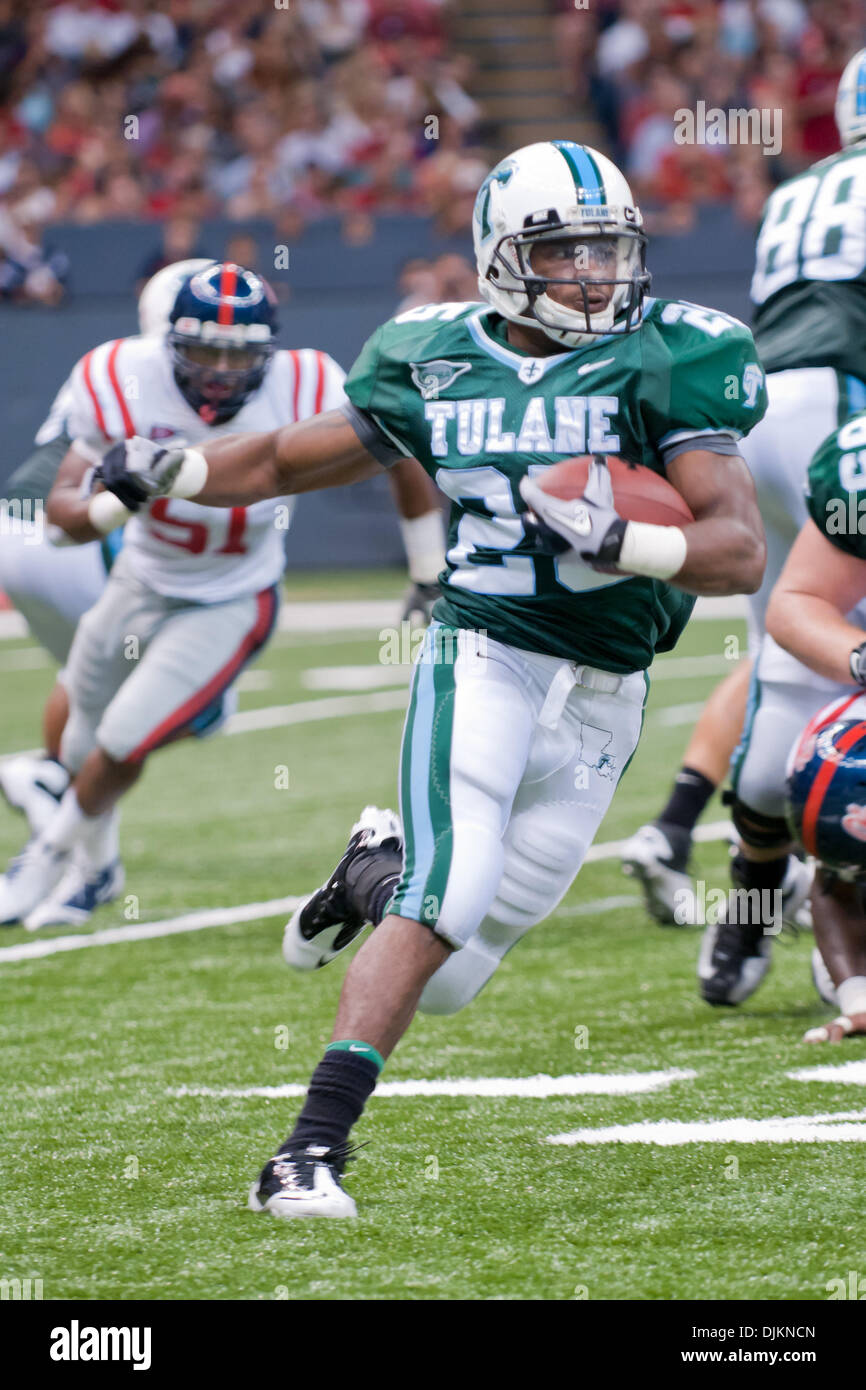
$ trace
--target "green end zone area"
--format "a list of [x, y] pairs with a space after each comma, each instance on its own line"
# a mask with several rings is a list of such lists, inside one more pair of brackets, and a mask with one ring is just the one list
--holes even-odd
[[[44, 1298], [827, 1299], [827, 1283], [864, 1267], [859, 1183], [864, 1152], [858, 1141], [547, 1144], [547, 1136], [611, 1126], [802, 1116], [866, 1110], [862, 1085], [789, 1080], [791, 1070], [866, 1059], [863, 1042], [816, 1050], [799, 1042], [804, 1029], [828, 1017], [808, 978], [811, 936], [780, 939], [766, 985], [743, 1008], [715, 1013], [697, 999], [695, 977], [699, 930], [660, 928], [646, 916], [615, 857], [588, 864], [556, 914], [519, 944], [476, 1003], [454, 1018], [418, 1018], [383, 1074], [383, 1081], [687, 1072], [645, 1093], [516, 1097], [403, 1095], [374, 1097], [355, 1135], [363, 1147], [347, 1181], [360, 1209], [358, 1222], [279, 1222], [246, 1210], [246, 1190], [291, 1124], [299, 1100], [233, 1093], [306, 1081], [329, 1036], [346, 958], [312, 976], [292, 975], [280, 959], [284, 913], [175, 935], [0, 962], [0, 1277], [42, 1279]], [[128, 881], [123, 900], [100, 911], [84, 934], [305, 893], [331, 869], [363, 804], [394, 804], [402, 713], [395, 708], [338, 716], [174, 746], [155, 757], [124, 808], [122, 840]], [[699, 705], [726, 669], [726, 637], [744, 635], [739, 621], [692, 622], [677, 652], [657, 666], [642, 742], [598, 839], [619, 840], [658, 811]], [[377, 632], [279, 633], [241, 693], [242, 712], [348, 695], [307, 672], [377, 665]], [[0, 641], [4, 715], [0, 754], [36, 745], [39, 709], [54, 677], [50, 665], [27, 665], [31, 643]], [[399, 577], [322, 578], [303, 598], [398, 597]], [[697, 846], [695, 870], [712, 887], [726, 886], [727, 847], [720, 841]], [[0, 805], [0, 855], [4, 861], [24, 843], [23, 822]], [[0, 950], [35, 940], [21, 929], [3, 929]], [[381, 690], [394, 690], [393, 669], [384, 668]]]

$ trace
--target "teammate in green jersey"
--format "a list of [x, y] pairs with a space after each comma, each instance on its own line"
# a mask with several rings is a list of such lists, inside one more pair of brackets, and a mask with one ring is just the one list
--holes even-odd
[[[772, 644], [762, 649], [766, 605], [790, 548], [806, 518], [803, 485], [810, 458], [831, 430], [866, 402], [866, 49], [849, 61], [838, 86], [836, 117], [842, 149], [780, 185], [771, 194], [762, 213], [751, 290], [755, 342], [766, 373], [769, 403], [766, 415], [744, 445], [743, 455], [754, 477], [767, 540], [768, 558], [763, 585], [748, 601], [749, 666], [744, 661], [712, 694], [695, 728], [669, 800], [654, 821], [640, 828], [624, 849], [623, 866], [641, 880], [650, 912], [662, 921], [675, 921], [674, 902], [682, 902], [691, 881], [687, 871], [693, 831], [698, 819], [731, 764], [732, 816], [740, 842], [731, 870], [737, 888], [780, 892], [784, 919], [802, 922], [810, 885], [810, 871], [791, 855], [783, 816], [784, 762], [769, 782], [765, 782], [768, 709], [777, 697]], [[708, 926], [699, 967], [701, 993], [712, 1004], [737, 1004], [753, 992], [769, 968], [772, 934], [779, 926], [755, 917]]]
[[[218, 506], [350, 482], [414, 455], [453, 503], [441, 597], [414, 671], [401, 763], [401, 825], [391, 812], [365, 811], [334, 874], [288, 924], [283, 951], [301, 969], [326, 963], [370, 921], [378, 925], [349, 967], [333, 1035], [292, 1134], [252, 1187], [251, 1206], [281, 1215], [354, 1215], [354, 1203], [341, 1186], [348, 1134], [416, 1009], [453, 1013], [475, 996], [519, 937], [550, 913], [572, 883], [638, 741], [652, 655], [675, 644], [697, 595], [753, 591], [764, 573], [764, 540], [752, 483], [737, 444], [766, 408], [763, 376], [750, 334], [739, 321], [696, 305], [649, 299], [641, 218], [623, 176], [604, 156], [571, 142], [554, 140], [519, 150], [494, 168], [477, 195], [474, 231], [482, 304], [414, 308], [375, 332], [346, 380], [347, 407], [317, 420], [270, 434], [233, 437], [181, 455], [135, 440], [114, 447], [101, 464], [104, 484], [147, 496], [174, 491]], [[617, 454], [665, 475], [687, 500], [696, 521], [681, 529], [623, 522], [616, 513], [606, 467], [595, 464], [583, 499], [563, 508], [533, 481], [558, 459], [594, 452]]]
[[864, 794], [863, 753], [866, 731], [866, 504], [862, 496], [866, 481], [866, 411], [862, 411], [833, 433], [818, 451], [808, 471], [808, 519], [794, 545], [768, 606], [767, 631], [785, 653], [799, 697], [777, 712], [787, 739], [796, 725], [796, 744], [789, 760], [790, 802], [802, 843], [820, 862], [812, 897], [815, 938], [813, 972], [820, 994], [839, 1009], [839, 1017], [829, 1024], [808, 1030], [807, 1042], [841, 1041], [845, 1036], [866, 1033], [866, 798]]

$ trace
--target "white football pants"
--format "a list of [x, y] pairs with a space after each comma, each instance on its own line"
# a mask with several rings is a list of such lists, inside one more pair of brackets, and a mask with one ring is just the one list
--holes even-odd
[[644, 672], [622, 676], [509, 646], [472, 630], [458, 630], [433, 621], [416, 663], [402, 749], [401, 806], [406, 843], [403, 875], [388, 910], [428, 925], [456, 949], [426, 985], [419, 1007], [429, 1013], [453, 1013], [469, 1002], [488, 980], [508, 950], [533, 926], [551, 913], [574, 880], [639, 739], [648, 685]]

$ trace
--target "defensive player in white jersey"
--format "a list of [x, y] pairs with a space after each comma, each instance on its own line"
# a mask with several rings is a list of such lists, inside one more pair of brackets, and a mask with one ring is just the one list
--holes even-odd
[[[12, 807], [25, 814], [33, 831], [41, 831], [68, 785], [69, 777], [59, 760], [60, 739], [68, 713], [64, 668], [79, 620], [102, 594], [114, 559], [123, 541], [120, 528], [100, 540], [75, 546], [64, 533], [44, 525], [44, 504], [72, 441], [67, 427], [74, 400], [71, 375], [59, 390], [47, 416], [36, 435], [34, 452], [13, 472], [4, 489], [7, 505], [40, 520], [41, 528], [9, 525], [4, 531], [0, 555], [0, 588], [26, 620], [31, 633], [60, 665], [57, 680], [43, 712], [43, 757], [24, 755], [0, 761], [0, 790]], [[164, 339], [169, 327], [169, 314], [184, 277], [211, 263], [206, 259], [193, 259], [164, 266], [144, 287], [137, 303], [140, 334]], [[235, 701], [231, 690], [196, 730], [204, 736], [217, 731]]]
[[793, 856], [782, 810], [786, 752], [798, 728], [781, 714], [798, 706], [787, 659], [764, 634], [767, 601], [806, 515], [803, 491], [808, 464], [823, 438], [866, 402], [866, 49], [847, 63], [837, 93], [836, 118], [842, 149], [775, 189], [763, 210], [751, 290], [755, 342], [767, 373], [768, 411], [742, 446], [755, 482], [769, 550], [762, 588], [747, 600], [751, 683], [746, 707], [745, 663], [714, 693], [700, 721], [668, 804], [654, 823], [642, 827], [625, 849], [624, 864], [642, 880], [650, 909], [668, 922], [688, 900], [687, 864], [694, 825], [720, 779], [719, 772], [732, 753], [730, 804], [740, 846], [731, 866], [735, 888], [776, 894], [780, 911], [773, 919], [710, 923], [705, 934], [699, 969], [701, 995], [712, 1004], [737, 1004], [757, 987], [769, 967], [771, 944], [782, 920], [798, 919], [808, 898], [811, 872]]
[[[157, 748], [186, 734], [233, 682], [266, 641], [274, 624], [292, 499], [276, 499], [227, 511], [164, 498], [141, 510], [138, 498], [88, 490], [89, 462], [107, 442], [134, 436], [201, 442], [232, 427], [267, 429], [306, 418], [343, 402], [343, 372], [327, 354], [309, 349], [275, 352], [275, 310], [272, 292], [257, 275], [231, 264], [211, 263], [183, 281], [171, 312], [169, 338], [139, 337], [107, 343], [87, 354], [73, 371], [68, 426], [73, 441], [48, 500], [48, 518], [74, 540], [86, 543], [126, 521], [124, 543], [102, 597], [79, 624], [69, 657], [66, 680], [70, 709], [61, 740], [60, 758], [74, 779], [53, 816], [0, 880], [0, 922], [24, 921], [31, 928], [66, 919], [71, 898], [89, 910], [118, 892], [117, 801], [139, 776], [144, 759]], [[410, 518], [438, 516], [434, 490], [417, 465], [409, 461], [398, 493]]]
[[[62, 530], [44, 526], [44, 504], [72, 441], [67, 428], [73, 404], [72, 375], [63, 384], [35, 438], [35, 451], [13, 472], [4, 489], [8, 509], [18, 509], [26, 524], [5, 526], [0, 551], [0, 588], [26, 620], [31, 633], [60, 665], [56, 683], [44, 707], [42, 726], [44, 757], [27, 754], [0, 759], [0, 791], [12, 808], [25, 814], [34, 834], [45, 828], [70, 780], [60, 759], [60, 740], [68, 714], [64, 667], [79, 620], [99, 599], [123, 538], [122, 526], [96, 541], [73, 544]], [[403, 598], [402, 620], [426, 623], [439, 588], [434, 579], [441, 565], [444, 537], [438, 508], [429, 508], [425, 481], [409, 468], [400, 470], [391, 480], [407, 557], [410, 584]], [[147, 282], [138, 299], [139, 334], [164, 343], [170, 327], [169, 316], [184, 278], [212, 263], [208, 258], [195, 258], [166, 265]], [[205, 739], [220, 731], [237, 706], [237, 689], [232, 685], [191, 726], [192, 735]], [[76, 899], [64, 914], [65, 921], [80, 923], [85, 912]]]

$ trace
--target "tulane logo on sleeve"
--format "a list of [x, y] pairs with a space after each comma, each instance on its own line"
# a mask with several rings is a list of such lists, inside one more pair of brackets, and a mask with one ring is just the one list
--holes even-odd
[[424, 400], [437, 399], [441, 391], [445, 390], [460, 376], [471, 369], [471, 364], [467, 362], [454, 362], [444, 359], [435, 359], [429, 362], [417, 363], [410, 363], [412, 381], [419, 391]]

